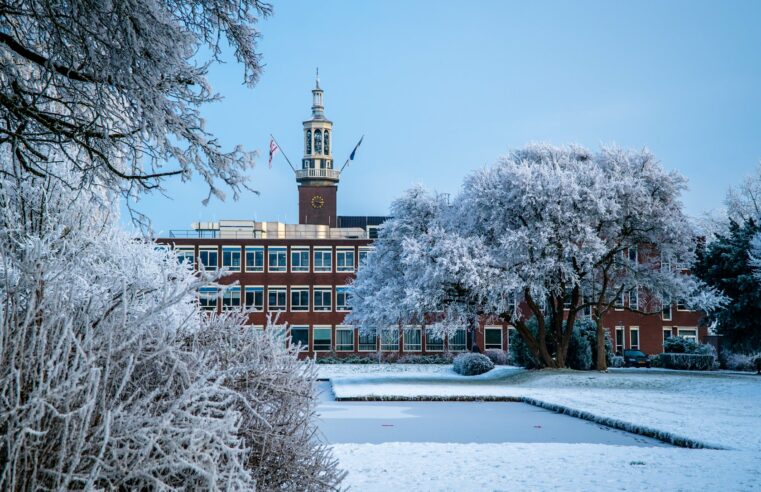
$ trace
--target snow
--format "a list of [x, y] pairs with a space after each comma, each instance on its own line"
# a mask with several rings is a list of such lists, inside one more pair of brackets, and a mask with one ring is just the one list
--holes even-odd
[[403, 382], [425, 382], [434, 380], [438, 382], [455, 381], [478, 381], [505, 378], [523, 371], [523, 369], [515, 366], [498, 366], [487, 373], [477, 376], [464, 376], [454, 372], [451, 364], [317, 364], [318, 379], [328, 379], [346, 384], [355, 381], [359, 383], [385, 383], [390, 381]]
[[530, 490], [759, 490], [761, 479], [761, 456], [757, 453], [735, 451], [695, 450], [678, 448], [636, 447], [587, 444], [520, 444], [385, 443], [381, 444], [340, 444], [332, 446], [335, 455], [349, 473], [344, 484], [354, 490], [366, 492], [395, 490], [444, 491], [487, 490], [491, 491]]

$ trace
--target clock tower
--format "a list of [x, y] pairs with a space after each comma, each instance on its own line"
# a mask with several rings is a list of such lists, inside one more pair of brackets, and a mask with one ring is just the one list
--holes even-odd
[[309, 224], [326, 225], [332, 227], [337, 227], [336, 221], [337, 211], [337, 186], [339, 179], [339, 171], [335, 170], [332, 154], [332, 123], [324, 116], [323, 92], [319, 84], [319, 74], [317, 74], [315, 87], [312, 91], [313, 99], [311, 119], [303, 122], [304, 138], [304, 153], [301, 169], [296, 171], [296, 179], [298, 183], [299, 197], [299, 224]]

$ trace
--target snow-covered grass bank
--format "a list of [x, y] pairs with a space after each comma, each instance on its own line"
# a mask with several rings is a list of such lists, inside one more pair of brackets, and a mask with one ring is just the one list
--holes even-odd
[[329, 379], [334, 382], [339, 381], [343, 384], [354, 382], [361, 384], [383, 384], [391, 382], [411, 383], [436, 382], [466, 382], [502, 379], [524, 371], [521, 367], [509, 366], [498, 366], [487, 373], [477, 376], [463, 376], [453, 371], [451, 364], [325, 364], [317, 365], [319, 379]]
[[678, 448], [633, 447], [592, 444], [518, 444], [385, 443], [381, 444], [340, 444], [332, 446], [335, 454], [349, 474], [344, 484], [362, 492], [394, 490], [450, 491], [486, 490], [490, 491], [525, 490], [637, 490], [691, 491], [696, 490], [759, 490], [761, 479], [761, 454], [740, 451], [695, 450]]
[[687, 438], [713, 446], [761, 451], [761, 377], [722, 373], [692, 373], [661, 370], [614, 370], [608, 373], [564, 371], [540, 371], [524, 372], [511, 368], [499, 368], [502, 372], [475, 379], [450, 374], [443, 365], [437, 372], [421, 372], [416, 375], [408, 369], [404, 376], [374, 373], [369, 367], [364, 374], [359, 368], [349, 376], [331, 376], [336, 398], [443, 398], [470, 397], [532, 399], [551, 407], [555, 406], [618, 423], [622, 429], [628, 426], [651, 429], [666, 435]]

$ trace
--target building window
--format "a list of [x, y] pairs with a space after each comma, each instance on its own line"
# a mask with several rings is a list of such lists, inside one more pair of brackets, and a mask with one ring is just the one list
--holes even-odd
[[245, 249], [245, 272], [264, 272], [264, 248], [257, 246], [247, 246]]
[[672, 328], [670, 327], [663, 327], [663, 341], [665, 345], [666, 340], [672, 337]]
[[315, 154], [321, 154], [322, 152], [322, 133], [320, 129], [316, 129], [314, 132], [314, 144]]
[[207, 311], [216, 311], [217, 307], [217, 287], [203, 287], [199, 289], [199, 304], [202, 310]]
[[444, 339], [441, 335], [437, 336], [432, 328], [426, 328], [425, 333], [425, 345], [426, 351], [431, 352], [439, 352], [444, 350]]
[[628, 248], [628, 258], [631, 263], [636, 264], [637, 264], [638, 260], [638, 249], [635, 245], [635, 247], [632, 247]]
[[315, 326], [313, 329], [313, 350], [316, 352], [332, 351], [332, 328], [329, 326]]
[[302, 351], [306, 352], [309, 351], [309, 326], [292, 325], [290, 328], [290, 342], [291, 346], [300, 346]]
[[354, 248], [350, 249], [337, 249], [336, 254], [336, 272], [353, 272], [355, 269], [354, 258], [355, 260]]
[[291, 305], [290, 310], [295, 312], [302, 311], [309, 311], [310, 302], [309, 301], [309, 287], [291, 287]]
[[369, 333], [363, 333], [360, 329], [358, 336], [358, 350], [361, 352], [373, 352], [377, 350], [377, 335], [375, 332]]
[[622, 354], [624, 349], [625, 349], [624, 344], [625, 339], [624, 334], [624, 326], [616, 326], [615, 331], [615, 338], [616, 346], [615, 348], [617, 353]]
[[287, 311], [287, 293], [285, 287], [269, 287], [268, 290], [268, 311]]
[[661, 257], [660, 268], [662, 272], [669, 272], [672, 270], [671, 263], [670, 259], [667, 258], [661, 255]]
[[326, 130], [325, 129], [323, 138], [324, 142], [324, 153], [327, 155], [331, 154], [330, 153], [330, 135], [328, 130]]
[[268, 247], [268, 272], [287, 272], [287, 247]]
[[199, 259], [200, 263], [206, 271], [216, 271], [218, 267], [218, 248], [208, 249], [204, 248], [199, 250]]
[[680, 298], [677, 302], [677, 310], [680, 311], [688, 311], [689, 309], [686, 300]]
[[314, 253], [314, 272], [332, 272], [332, 249], [319, 249], [315, 248]]
[[335, 348], [337, 352], [354, 352], [354, 328], [350, 326], [336, 326], [336, 337]]
[[672, 320], [672, 302], [670, 296], [664, 294], [662, 297], [662, 319], [668, 321]]
[[635, 288], [630, 291], [629, 292], [629, 309], [634, 310], [639, 310], [639, 301], [638, 288]]
[[257, 311], [263, 311], [264, 307], [264, 291], [263, 287], [253, 286], [246, 286], [245, 289], [244, 307], [248, 310]]
[[371, 247], [361, 247], [359, 248], [358, 257], [358, 268], [362, 266], [367, 260], [367, 258], [372, 249]]
[[341, 286], [336, 288], [336, 311], [350, 311], [351, 309], [349, 304], [350, 294], [350, 286]]
[[192, 246], [180, 246], [175, 248], [175, 250], [179, 263], [184, 264], [188, 264], [192, 269], [195, 264], [195, 248]]
[[697, 329], [680, 329], [682, 328], [678, 329], [678, 334], [679, 336], [693, 341], [696, 342], [698, 341], [698, 333]]
[[448, 347], [449, 351], [465, 351], [467, 346], [466, 341], [466, 329], [457, 329], [454, 333], [449, 335], [448, 340]]
[[625, 292], [621, 292], [621, 293], [616, 299], [614, 302], [614, 309], [617, 310], [623, 310], [624, 306], [624, 304]]
[[291, 272], [310, 272], [309, 255], [309, 248], [291, 248]]
[[232, 272], [241, 272], [241, 251], [240, 247], [231, 247], [223, 246], [222, 251], [222, 266], [228, 270]]
[[392, 328], [388, 328], [381, 330], [381, 351], [399, 351], [399, 332], [398, 328], [394, 327]]
[[314, 311], [332, 311], [332, 288], [328, 287], [314, 287]]
[[306, 154], [309, 154], [308, 155], [312, 153], [312, 133], [311, 129], [308, 129], [306, 133]]
[[633, 349], [638, 350], [639, 348], [640, 341], [639, 340], [639, 328], [637, 327], [630, 327], [630, 348]]
[[222, 304], [223, 311], [239, 310], [241, 306], [241, 292], [239, 286], [227, 288], [223, 293]]
[[406, 327], [405, 326], [403, 343], [404, 351], [417, 352], [422, 350], [422, 331], [420, 327], [410, 326]]
[[503, 349], [502, 338], [503, 334], [502, 331], [502, 327], [496, 326], [491, 327], [485, 327], [484, 332], [484, 349]]
[[367, 237], [370, 239], [377, 239], [378, 237], [378, 226], [367, 226]]

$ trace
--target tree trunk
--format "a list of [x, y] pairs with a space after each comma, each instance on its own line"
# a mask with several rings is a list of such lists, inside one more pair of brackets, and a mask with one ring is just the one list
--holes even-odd
[[607, 366], [606, 354], [605, 345], [605, 332], [602, 321], [602, 317], [598, 315], [596, 318], [596, 326], [597, 348], [597, 359], [596, 364], [597, 370], [602, 371], [607, 371], [608, 367]]

